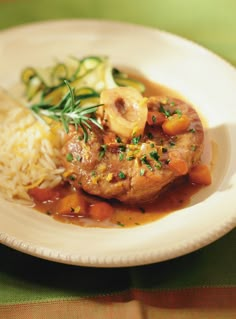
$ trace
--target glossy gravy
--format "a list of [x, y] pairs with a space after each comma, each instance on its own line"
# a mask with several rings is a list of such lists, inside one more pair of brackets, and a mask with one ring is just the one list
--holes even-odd
[[[186, 176], [181, 178], [178, 182], [173, 184], [160, 194], [158, 198], [151, 203], [146, 203], [136, 206], [130, 206], [126, 204], [123, 204], [117, 201], [107, 201], [114, 207], [114, 212], [110, 221], [96, 221], [89, 218], [82, 217], [77, 214], [72, 212], [69, 214], [59, 214], [56, 210], [56, 201], [40, 202], [35, 201], [35, 208], [41, 212], [49, 215], [61, 222], [70, 223], [88, 227], [132, 227], [145, 224], [154, 221], [163, 217], [170, 213], [185, 207], [190, 203], [191, 197], [204, 186], [194, 185], [189, 182], [188, 176]], [[168, 88], [166, 88], [158, 84], [152, 82], [142, 77], [134, 77], [143, 82], [146, 86], [145, 96], [166, 95], [182, 99], [181, 95]], [[57, 189], [61, 197], [65, 196], [75, 191], [68, 185], [60, 185]], [[87, 202], [91, 204], [105, 199], [100, 199], [84, 193]]]

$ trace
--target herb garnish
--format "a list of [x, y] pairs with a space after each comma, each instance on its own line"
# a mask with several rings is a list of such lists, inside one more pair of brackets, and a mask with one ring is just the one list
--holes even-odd
[[64, 81], [68, 88], [68, 91], [60, 101], [58, 104], [54, 105], [49, 102], [44, 100], [43, 95], [40, 102], [29, 107], [35, 113], [40, 116], [45, 116], [59, 122], [62, 122], [64, 128], [67, 134], [69, 131], [69, 124], [75, 125], [76, 130], [79, 126], [83, 130], [84, 136], [84, 141], [87, 142], [88, 140], [88, 129], [91, 130], [91, 126], [89, 122], [93, 123], [94, 125], [98, 127], [102, 130], [103, 129], [102, 125], [98, 122], [96, 118], [92, 116], [102, 104], [95, 105], [86, 107], [80, 107], [80, 99], [77, 98], [75, 94], [75, 89], [71, 87], [68, 81], [64, 80]]
[[174, 111], [174, 114], [178, 114], [178, 117], [181, 118], [182, 114], [181, 110], [177, 109]]
[[162, 163], [160, 161], [154, 166], [159, 170], [162, 168]]
[[141, 138], [141, 134], [140, 136], [134, 137], [132, 139], [132, 144], [133, 144], [137, 145], [139, 142]]
[[116, 138], [116, 142], [118, 143], [122, 143], [122, 141], [120, 137], [118, 135]]
[[125, 152], [126, 150], [126, 146], [124, 145], [119, 145], [119, 147], [118, 147], [120, 151]]
[[145, 172], [145, 170], [144, 169], [140, 169], [140, 176], [144, 176]]
[[105, 145], [102, 145], [100, 146], [99, 159], [102, 159], [105, 155], [107, 149], [107, 145], [103, 144]]
[[119, 178], [121, 179], [125, 179], [126, 177], [126, 176], [121, 170], [118, 174]]
[[131, 156], [127, 157], [127, 160], [130, 161], [135, 159], [135, 156]]
[[153, 151], [151, 152], [150, 153], [150, 157], [154, 159], [155, 161], [159, 161], [159, 156], [157, 152], [158, 151]]
[[175, 142], [171, 141], [169, 141], [169, 145], [172, 147], [175, 146]]
[[150, 131], [149, 133], [148, 131], [147, 136], [149, 139], [153, 139], [153, 135]]
[[148, 168], [148, 169], [152, 171], [153, 169], [148, 160], [146, 155], [143, 155], [140, 160], [141, 160], [141, 163], [145, 164]]
[[72, 162], [73, 160], [73, 154], [71, 153], [67, 153], [66, 158], [66, 159], [68, 162]]
[[124, 158], [124, 153], [120, 153], [119, 156], [119, 161], [122, 161]]
[[125, 225], [119, 221], [117, 221], [117, 225], [121, 226], [122, 227], [126, 226]]
[[191, 149], [192, 151], [196, 151], [197, 147], [197, 146], [193, 144], [192, 146], [191, 144]]
[[168, 117], [171, 115], [170, 112], [171, 111], [166, 110], [162, 104], [161, 103], [159, 110], [162, 114], [163, 112], [165, 116]]
[[158, 153], [156, 152], [158, 151], [153, 151], [151, 152], [150, 153], [150, 157], [156, 161], [158, 163], [154, 166], [158, 169], [161, 169], [162, 165], [161, 161], [159, 159], [160, 157]]

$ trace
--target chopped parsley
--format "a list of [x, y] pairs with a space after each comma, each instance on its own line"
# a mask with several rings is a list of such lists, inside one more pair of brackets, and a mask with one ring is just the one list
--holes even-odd
[[147, 136], [149, 139], [153, 139], [153, 135], [150, 131], [149, 133], [148, 131]]
[[123, 152], [126, 151], [126, 146], [124, 145], [120, 145], [119, 148], [119, 150]]
[[144, 169], [140, 169], [140, 176], [144, 176], [145, 172], [145, 170]]
[[122, 227], [126, 226], [124, 224], [119, 221], [117, 221], [117, 225]]
[[171, 141], [169, 141], [169, 145], [172, 147], [175, 146], [175, 142]]
[[124, 158], [124, 153], [120, 153], [119, 155], [119, 159], [121, 162]]
[[130, 161], [135, 159], [135, 156], [131, 156], [127, 157], [127, 160]]
[[74, 158], [73, 159], [73, 154], [71, 153], [67, 153], [66, 158], [66, 159], [68, 162], [72, 162]]
[[102, 159], [105, 155], [107, 149], [107, 145], [103, 144], [105, 145], [102, 145], [100, 146], [99, 159]]
[[156, 116], [153, 115], [152, 118], [152, 122], [155, 123], [156, 123]]
[[194, 133], [197, 131], [193, 128], [189, 130], [189, 132]]
[[141, 160], [141, 163], [146, 165], [148, 169], [152, 171], [153, 169], [150, 164], [148, 160], [146, 155], [143, 155], [140, 160]]
[[133, 137], [131, 142], [133, 142], [131, 143], [137, 145], [139, 142], [141, 138], [141, 135], [140, 135], [136, 137]]
[[158, 164], [155, 165], [155, 166], [159, 171], [162, 167], [162, 164], [159, 160]]
[[166, 110], [162, 104], [161, 103], [159, 110], [162, 114], [163, 112], [165, 116], [168, 117], [171, 115], [170, 112], [171, 111]]
[[178, 117], [181, 118], [182, 114], [183, 113], [179, 110], [177, 108], [174, 112], [174, 114], [178, 114]]
[[118, 143], [122, 143], [122, 141], [120, 137], [118, 135], [116, 138], [116, 142]]
[[121, 170], [118, 174], [119, 178], [121, 179], [125, 179], [126, 177], [126, 176]]
[[168, 151], [168, 149], [164, 147], [162, 149], [162, 153], [167, 153]]
[[151, 158], [152, 158], [156, 161], [159, 161], [159, 156], [156, 150], [154, 151], [153, 151], [149, 153]]
[[158, 169], [161, 169], [162, 165], [162, 164], [159, 159], [160, 157], [157, 151], [153, 151], [151, 152], [150, 153], [150, 157], [156, 161], [158, 163], [154, 166]]
[[191, 149], [192, 151], [196, 151], [197, 147], [196, 145], [191, 145]]

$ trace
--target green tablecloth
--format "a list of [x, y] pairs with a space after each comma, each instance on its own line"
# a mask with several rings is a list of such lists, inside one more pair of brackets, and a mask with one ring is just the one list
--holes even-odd
[[[182, 316], [193, 315], [198, 310], [197, 314], [202, 316], [195, 318], [230, 318], [236, 310], [234, 306], [236, 294], [236, 271], [235, 266], [236, 244], [236, 231], [233, 231], [214, 243], [193, 253], [169, 261], [138, 267], [110, 269], [98, 269], [58, 264], [22, 254], [4, 246], [0, 246], [0, 318], [48, 318], [52, 319], [61, 318], [126, 318], [132, 300], [139, 304], [132, 307], [137, 310], [142, 306], [147, 312], [153, 309], [166, 310], [170, 309], [182, 310], [180, 317], [173, 317], [171, 312], [160, 318], [189, 318]], [[48, 309], [48, 315], [43, 316], [42, 309]], [[72, 317], [74, 310], [78, 313], [78, 317]], [[65, 310], [71, 317], [63, 314]], [[128, 318], [137, 318], [132, 316], [133, 311]], [[106, 313], [109, 307], [110, 315]], [[33, 309], [34, 315], [30, 316]], [[123, 315], [119, 317], [119, 313]]]
[[117, 1], [111, 0], [44, 0], [37, 1], [28, 0], [0, 0], [0, 29], [20, 24], [43, 20], [73, 18], [93, 18], [115, 20], [130, 22], [159, 28], [182, 36], [192, 40], [210, 49], [236, 65], [236, 24], [235, 20], [236, 10], [236, 2], [233, 0], [149, 0], [142, 1], [132, 0], [121, 0]]
[[[236, 269], [235, 265], [236, 247], [236, 231], [234, 230], [214, 243], [191, 254], [172, 260], [147, 266], [117, 269], [94, 269], [58, 264], [29, 256], [0, 245], [0, 318], [42, 318], [49, 319], [60, 318], [97, 318], [233, 318], [236, 313], [234, 300], [236, 304]], [[121, 0], [117, 1], [99, 0], [48, 0], [34, 1], [18, 0], [0, 1], [0, 29], [35, 21], [65, 18], [94, 18], [125, 21], [160, 28], [185, 37], [194, 41], [208, 48], [236, 66], [236, 0], [147, 0], [142, 2], [135, 0]]]

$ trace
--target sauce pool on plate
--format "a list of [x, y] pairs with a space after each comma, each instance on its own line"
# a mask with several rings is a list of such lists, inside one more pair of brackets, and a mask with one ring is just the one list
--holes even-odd
[[[135, 205], [130, 205], [126, 203], [122, 203], [116, 200], [105, 200], [101, 198], [87, 194], [82, 191], [75, 190], [69, 183], [65, 183], [52, 190], [52, 197], [48, 200], [38, 200], [31, 194], [34, 199], [36, 209], [41, 212], [49, 215], [59, 221], [67, 223], [71, 223], [83, 226], [108, 227], [132, 227], [142, 225], [154, 221], [163, 217], [170, 213], [187, 206], [190, 202], [192, 196], [200, 190], [203, 186], [191, 182], [188, 175], [179, 178], [169, 186], [162, 190], [157, 199], [152, 202], [146, 202]], [[83, 198], [86, 206], [85, 210], [91, 211], [91, 207], [98, 203], [107, 203], [108, 205], [101, 206], [104, 212], [105, 216], [103, 220], [97, 220], [95, 214], [92, 219], [88, 214], [82, 214], [71, 207], [71, 211], [64, 213], [58, 213], [58, 205], [63, 198], [72, 196], [77, 192], [79, 192], [81, 198]], [[179, 94], [170, 89], [150, 81], [142, 77], [136, 77], [136, 78], [146, 85], [146, 90], [144, 95], [148, 97], [157, 95], [168, 96], [184, 100]], [[106, 210], [110, 207], [112, 207], [112, 212], [107, 219], [106, 217]], [[211, 145], [204, 145], [208, 148]]]

